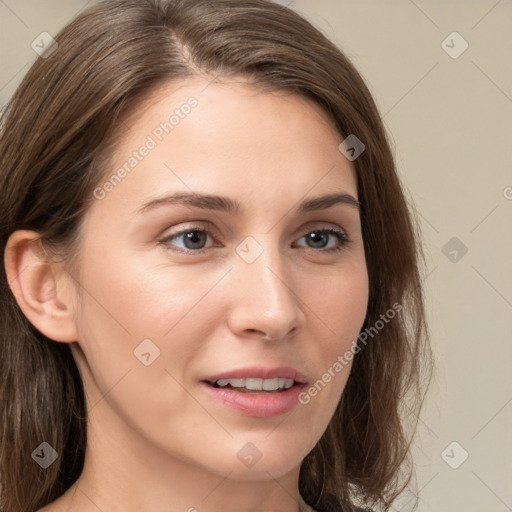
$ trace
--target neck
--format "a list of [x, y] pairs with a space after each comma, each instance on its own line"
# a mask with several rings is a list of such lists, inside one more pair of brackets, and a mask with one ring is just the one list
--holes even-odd
[[[169, 512], [267, 512], [271, 511], [290, 512], [308, 512], [312, 510], [302, 499], [298, 490], [299, 467], [277, 477], [267, 470], [257, 470], [257, 464], [245, 478], [240, 478], [235, 472], [238, 460], [233, 461], [234, 470], [225, 474], [212, 472], [192, 461], [183, 460], [152, 445], [130, 430], [118, 428], [121, 422], [114, 416], [108, 417], [104, 414], [91, 414], [89, 418], [87, 449], [83, 472], [77, 481], [58, 502], [63, 511], [85, 512], [91, 510], [102, 510], [132, 512], [153, 512], [160, 509]], [[97, 408], [105, 412], [105, 407], [99, 404]], [[60, 512], [61, 508], [56, 508], [54, 512]]]

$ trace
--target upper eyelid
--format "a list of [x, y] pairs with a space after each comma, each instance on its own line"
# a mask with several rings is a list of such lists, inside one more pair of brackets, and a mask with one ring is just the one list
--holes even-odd
[[[163, 239], [166, 239], [174, 236], [178, 236], [190, 231], [199, 230], [203, 230], [210, 234], [219, 232], [219, 230], [213, 226], [209, 221], [192, 221], [189, 226], [186, 226], [178, 231], [164, 235]], [[307, 225], [305, 234], [309, 233], [308, 229], [312, 231], [316, 229], [320, 230], [332, 228], [341, 232], [348, 236], [348, 233], [346, 229], [332, 222], [322, 221], [310, 221]]]
[[[163, 236], [159, 241], [163, 243], [172, 239], [178, 238], [188, 232], [195, 231], [203, 231], [215, 241], [217, 240], [214, 234], [216, 230], [207, 222], [208, 226], [203, 226], [198, 223], [193, 223], [173, 233]], [[352, 239], [345, 229], [338, 226], [335, 227], [330, 223], [323, 221], [311, 221], [314, 225], [305, 228], [305, 230], [299, 238], [300, 239], [312, 231], [327, 231], [332, 230], [339, 233], [341, 237], [345, 237], [345, 243], [349, 243]], [[201, 252], [199, 250], [192, 252]], [[315, 227], [316, 224], [319, 227]]]

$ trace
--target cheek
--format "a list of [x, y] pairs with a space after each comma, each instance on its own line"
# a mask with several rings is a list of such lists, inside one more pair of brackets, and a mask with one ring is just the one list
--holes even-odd
[[356, 265], [349, 268], [343, 269], [338, 273], [323, 281], [316, 287], [309, 286], [303, 295], [307, 298], [306, 303], [311, 311], [311, 321], [320, 326], [316, 329], [325, 333], [325, 350], [338, 352], [353, 341], [358, 335], [366, 317], [369, 296], [367, 271], [366, 266]]
[[[97, 414], [111, 410], [134, 428], [146, 428], [148, 434], [153, 429], [163, 437], [167, 429], [179, 429], [183, 418], [203, 418], [202, 429], [206, 420], [209, 428], [215, 427], [198, 404], [189, 398], [183, 387], [190, 364], [200, 351], [204, 338], [200, 333], [210, 323], [207, 319], [199, 324], [192, 314], [198, 307], [202, 315], [207, 312], [197, 302], [212, 286], [211, 279], [193, 279], [186, 273], [170, 270], [150, 271], [125, 262], [113, 268], [105, 260], [101, 263], [91, 258], [88, 267], [84, 266], [83, 297], [79, 312], [79, 343], [85, 355], [82, 365], [84, 376], [93, 403], [98, 403]], [[188, 422], [189, 434], [196, 428], [194, 422]], [[178, 409], [181, 415], [173, 414]], [[202, 424], [197, 420], [197, 429]]]
[[[181, 397], [179, 383], [184, 381], [191, 363], [201, 350], [208, 332], [212, 332], [218, 310], [210, 300], [215, 293], [209, 294], [224, 273], [206, 273], [198, 279], [197, 270], [150, 264], [139, 256], [131, 255], [127, 250], [123, 259], [115, 256], [114, 251], [102, 254], [91, 250], [84, 259], [82, 283], [82, 300], [79, 310], [79, 343], [85, 355], [90, 373], [91, 387], [97, 387], [102, 395], [115, 386], [120, 400], [129, 406], [138, 402], [137, 397], [143, 402], [152, 400], [146, 396], [140, 396], [142, 388], [148, 390], [161, 389], [163, 394], [159, 398], [153, 393], [153, 400], [162, 400], [161, 404], [153, 403], [152, 411], [169, 411], [169, 397]], [[185, 404], [174, 403], [174, 407], [185, 408]], [[115, 384], [122, 378], [122, 385]], [[196, 321], [199, 315], [202, 322]]]
[[329, 279], [322, 282], [315, 288], [309, 287], [307, 304], [310, 309], [309, 319], [311, 336], [316, 346], [311, 353], [315, 361], [316, 373], [300, 398], [300, 403], [316, 413], [313, 430], [317, 436], [321, 434], [333, 415], [346, 384], [352, 367], [355, 345], [366, 316], [369, 295], [367, 270], [364, 264], [356, 264], [342, 269]]
[[162, 258], [158, 263], [133, 251], [126, 250], [122, 256], [112, 251], [111, 254], [91, 251], [84, 266], [83, 278], [88, 297], [92, 299], [92, 311], [86, 313], [91, 318], [99, 317], [99, 326], [106, 317], [105, 327], [110, 329], [111, 319], [125, 336], [129, 334], [134, 340], [154, 337], [160, 339], [171, 336], [187, 316], [200, 303], [199, 299], [207, 294], [214, 286], [219, 277], [207, 272], [199, 277], [195, 268], [183, 266], [162, 264]]

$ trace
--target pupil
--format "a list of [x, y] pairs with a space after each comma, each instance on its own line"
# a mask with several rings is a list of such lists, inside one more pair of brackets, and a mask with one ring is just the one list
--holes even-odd
[[324, 244], [322, 245], [322, 239], [324, 243], [325, 241], [326, 237], [325, 233], [324, 235], [319, 235], [318, 232], [311, 232], [309, 236], [311, 242], [312, 240], [313, 244], [317, 243], [318, 245], [318, 240], [315, 243], [315, 239], [321, 239], [320, 240], [320, 246], [322, 246], [326, 244]]
[[[185, 236], [185, 240], [188, 242], [192, 242], [190, 243], [195, 244], [199, 243], [201, 246], [201, 241], [205, 242], [204, 241], [204, 239], [205, 233], [197, 231], [190, 231], [192, 232], [188, 232]], [[199, 248], [195, 246], [191, 247], [188, 247], [188, 243], [184, 244], [189, 248], [197, 248]]]

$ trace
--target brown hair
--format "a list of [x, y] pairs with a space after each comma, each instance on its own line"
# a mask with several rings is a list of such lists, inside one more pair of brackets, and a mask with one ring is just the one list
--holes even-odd
[[[306, 502], [319, 510], [344, 510], [354, 503], [387, 509], [411, 479], [410, 438], [402, 408], [406, 396], [410, 401], [407, 413], [415, 423], [431, 374], [431, 361], [419, 270], [422, 257], [417, 220], [412, 216], [399, 181], [382, 121], [366, 84], [342, 52], [310, 23], [290, 9], [267, 0], [112, 0], [100, 2], [82, 13], [55, 37], [59, 47], [53, 54], [35, 61], [3, 113], [0, 128], [0, 188], [2, 195], [0, 246], [4, 250], [9, 236], [17, 229], [37, 230], [44, 247], [64, 256], [68, 263], [79, 251], [80, 223], [92, 200], [124, 118], [157, 86], [202, 74], [249, 78], [254, 85], [271, 90], [287, 90], [314, 100], [324, 109], [343, 138], [354, 133], [365, 145], [365, 151], [353, 162], [357, 174], [363, 236], [370, 282], [370, 297], [363, 330], [371, 329], [397, 303], [403, 310], [354, 356], [352, 371], [338, 406], [322, 438], [302, 463], [298, 488]], [[68, 345], [50, 340], [33, 327], [23, 315], [9, 287], [3, 265], [0, 276], [1, 383], [0, 460], [1, 507], [3, 512], [32, 512], [58, 498], [77, 480], [83, 468], [87, 419], [82, 381]], [[61, 455], [46, 471], [33, 462], [30, 454], [44, 439]]]

